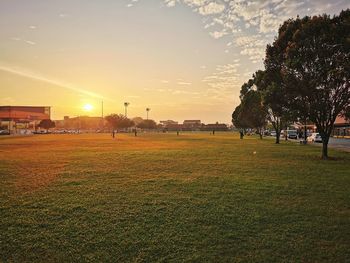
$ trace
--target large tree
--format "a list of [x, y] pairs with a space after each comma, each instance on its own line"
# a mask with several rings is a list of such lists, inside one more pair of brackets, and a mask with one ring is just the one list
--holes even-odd
[[46, 129], [48, 133], [48, 131], [50, 128], [55, 128], [56, 124], [55, 126], [55, 122], [50, 119], [43, 119], [45, 120], [41, 120], [38, 126], [40, 128]]
[[287, 124], [291, 121], [292, 117], [288, 108], [288, 101], [287, 97], [285, 93], [285, 86], [282, 77], [278, 68], [276, 70], [275, 55], [274, 50], [268, 45], [267, 52], [265, 62], [266, 70], [264, 71], [258, 70], [254, 75], [254, 84], [256, 85], [257, 89], [262, 95], [262, 100], [265, 107], [267, 118], [272, 125], [276, 133], [276, 144], [279, 144], [281, 131]]
[[137, 125], [138, 128], [145, 129], [155, 129], [157, 128], [157, 124], [154, 120], [148, 119], [146, 120], [144, 120]]
[[295, 112], [302, 113], [310, 119], [316, 126], [323, 140], [322, 158], [328, 158], [328, 144], [332, 129], [336, 118], [350, 103], [350, 85], [349, 81], [350, 73], [350, 9], [340, 13], [340, 15], [332, 18], [326, 15], [293, 19], [287, 21], [280, 27], [278, 36], [271, 47], [276, 49], [280, 71], [283, 76], [289, 103], [289, 107]]
[[114, 130], [123, 129], [128, 128], [134, 126], [134, 122], [126, 117], [125, 115], [119, 114], [111, 114], [107, 116], [106, 115], [105, 119], [110, 127], [111, 128]]
[[235, 109], [232, 114], [232, 122], [235, 128], [241, 129], [240, 130], [240, 138], [243, 139], [245, 132], [249, 125], [247, 124], [245, 116], [243, 116], [242, 111], [242, 106], [240, 103]]
[[[244, 130], [248, 128], [256, 129], [262, 140], [263, 129], [266, 125], [267, 109], [265, 105], [263, 104], [262, 95], [259, 91], [257, 91], [254, 85], [254, 79], [250, 79], [248, 82], [243, 84], [241, 88], [240, 94], [241, 104], [238, 106], [236, 108], [232, 115], [232, 121], [235, 126], [236, 127]], [[242, 132], [241, 137], [242, 139]]]
[[245, 116], [246, 120], [247, 123], [250, 128], [254, 128], [260, 136], [260, 139], [262, 139], [264, 127], [266, 126], [267, 114], [267, 110], [263, 103], [261, 94], [259, 91], [253, 90], [249, 90], [245, 95], [242, 100], [241, 104], [242, 106], [241, 110], [242, 112], [242, 116]]

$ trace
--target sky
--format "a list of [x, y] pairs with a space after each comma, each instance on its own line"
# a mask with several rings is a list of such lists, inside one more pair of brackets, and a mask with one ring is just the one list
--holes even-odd
[[[199, 119], [206, 123], [219, 122], [230, 123], [232, 111], [239, 103], [239, 91], [242, 84], [249, 79], [256, 70], [262, 69], [265, 48], [276, 36], [279, 25], [288, 18], [326, 13], [332, 15], [350, 7], [349, 0], [273, 0], [269, 1], [219, 0], [40, 0], [0, 0], [0, 105], [25, 105], [52, 106], [52, 119], [62, 119], [64, 115], [73, 116], [85, 115], [100, 116], [103, 101], [105, 115], [112, 113], [124, 113], [124, 102], [129, 102], [128, 117], [146, 117], [146, 107], [150, 108], [149, 116], [157, 121], [170, 119], [182, 122], [185, 119]], [[93, 109], [89, 113], [83, 109], [86, 104], [92, 105]]]

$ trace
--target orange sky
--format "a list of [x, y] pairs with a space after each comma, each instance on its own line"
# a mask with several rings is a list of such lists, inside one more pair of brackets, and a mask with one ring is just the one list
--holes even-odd
[[74, 116], [88, 114], [83, 108], [86, 104], [94, 105], [90, 115], [101, 115], [101, 100], [104, 100], [104, 113], [124, 113], [124, 102], [130, 102], [128, 109], [129, 117], [146, 116], [146, 107], [151, 108], [150, 117], [156, 120], [171, 119], [179, 121], [186, 119], [200, 119], [205, 122], [221, 122], [230, 123], [232, 110], [239, 102], [238, 96], [240, 87], [255, 71], [263, 66], [262, 61], [266, 44], [272, 41], [280, 22], [289, 17], [294, 17], [299, 14], [337, 13], [348, 5], [345, 0], [332, 4], [323, 0], [311, 2], [289, 1], [256, 1], [250, 4], [244, 1], [146, 0], [95, 1], [89, 0], [33, 1], [12, 0], [0, 2], [0, 105], [47, 105], [52, 106], [53, 119], [60, 119], [65, 115]]

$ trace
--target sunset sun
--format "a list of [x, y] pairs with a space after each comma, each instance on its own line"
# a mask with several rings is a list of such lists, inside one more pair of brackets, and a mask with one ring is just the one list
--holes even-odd
[[85, 111], [89, 112], [93, 110], [93, 106], [90, 104], [85, 104], [83, 107], [84, 111]]
[[103, 262], [189, 262], [350, 262], [350, 0], [74, 0], [6, 0], [0, 1], [0, 262], [92, 261]]

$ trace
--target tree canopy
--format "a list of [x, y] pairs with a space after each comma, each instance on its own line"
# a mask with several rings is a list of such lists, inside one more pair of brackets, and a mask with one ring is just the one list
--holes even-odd
[[137, 125], [138, 128], [145, 129], [155, 129], [157, 128], [157, 124], [154, 120], [148, 119], [149, 120], [144, 120]]
[[56, 124], [55, 126], [55, 122], [49, 119], [43, 119], [45, 120], [41, 120], [38, 126], [40, 128], [42, 128], [48, 130], [51, 128], [55, 128]]
[[336, 118], [350, 103], [350, 10], [340, 12], [339, 16], [331, 17], [326, 15], [300, 18], [286, 21], [280, 28], [278, 37], [272, 45], [279, 55], [278, 66], [281, 70], [285, 85], [287, 98], [289, 102], [289, 108], [294, 112], [308, 117], [316, 126], [323, 140], [323, 146], [322, 157], [327, 159], [328, 155], [327, 149], [328, 143]]
[[256, 129], [259, 134], [261, 139], [262, 136], [263, 129], [266, 124], [267, 113], [267, 109], [263, 103], [262, 97], [260, 92], [254, 89], [253, 84], [254, 86], [254, 79], [251, 79], [247, 82], [242, 85], [240, 98], [242, 103], [238, 106], [236, 108], [232, 115], [232, 121], [235, 127], [242, 129], [252, 128]]
[[[348, 9], [333, 17], [327, 15], [290, 19], [286, 21], [280, 26], [277, 37], [273, 43], [266, 48], [266, 56], [264, 62], [265, 70], [256, 72], [251, 80], [243, 85], [240, 93], [241, 105], [237, 107], [233, 115], [234, 124], [249, 123], [252, 114], [257, 119], [262, 120], [263, 114], [258, 116], [259, 105], [256, 97], [250, 105], [254, 106], [256, 111], [249, 109], [250, 114], [245, 114], [244, 103], [248, 94], [257, 91], [267, 112], [267, 118], [272, 124], [276, 131], [276, 142], [278, 143], [279, 134], [282, 128], [289, 122], [298, 120], [306, 123], [311, 120], [315, 125], [323, 140], [322, 158], [328, 158], [328, 142], [337, 116], [342, 115], [349, 118], [350, 97], [350, 10]], [[244, 117], [248, 120], [238, 119]]]
[[128, 128], [134, 126], [134, 122], [126, 117], [125, 115], [119, 114], [113, 114], [106, 116], [105, 119], [110, 127], [111, 128], [115, 130], [119, 129], [123, 129]]

